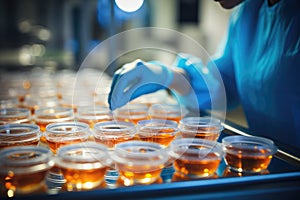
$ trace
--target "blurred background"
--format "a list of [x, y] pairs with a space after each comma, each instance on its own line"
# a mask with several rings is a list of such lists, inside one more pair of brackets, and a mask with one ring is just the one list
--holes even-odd
[[[220, 42], [226, 32], [228, 18], [231, 11], [222, 9], [219, 4], [211, 0], [148, 0], [140, 1], [143, 3], [138, 10], [127, 12], [118, 7], [115, 0], [4, 0], [0, 0], [0, 65], [1, 69], [16, 69], [21, 70], [38, 66], [43, 68], [68, 69], [78, 69], [83, 60], [90, 51], [97, 45], [111, 36], [129, 29], [143, 27], [158, 27], [167, 28], [178, 31], [191, 37], [198, 42], [212, 55], [215, 51], [217, 46]], [[128, 43], [135, 42], [130, 40]]]
[[[35, 91], [47, 87], [47, 91], [51, 91], [54, 79], [57, 91], [67, 82], [71, 82], [86, 56], [99, 44], [111, 36], [130, 29], [145, 27], [159, 27], [174, 30], [189, 36], [204, 47], [209, 55], [213, 55], [226, 34], [229, 16], [232, 10], [224, 10], [217, 2], [210, 0], [139, 0], [135, 1], [115, 0], [0, 0], [0, 60], [1, 84], [2, 96], [21, 94], [25, 91], [16, 90], [17, 85], [26, 90]], [[125, 60], [119, 59], [110, 70], [106, 71], [108, 81], [116, 68], [131, 60], [130, 56]], [[120, 44], [116, 44], [115, 50], [121, 45], [129, 45], [135, 42], [137, 35]], [[161, 36], [159, 39], [161, 43], [171, 44], [174, 42], [170, 38]], [[94, 80], [95, 73], [87, 71], [89, 81]], [[101, 61], [107, 60], [109, 55], [101, 55]], [[239, 112], [235, 112], [231, 115], [240, 119]], [[143, 60], [152, 59], [143, 54]]]

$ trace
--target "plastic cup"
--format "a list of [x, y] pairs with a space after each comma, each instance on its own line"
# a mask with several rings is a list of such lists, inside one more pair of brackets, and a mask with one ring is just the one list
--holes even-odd
[[103, 145], [92, 142], [84, 142], [86, 143], [73, 144], [61, 147], [57, 152], [56, 163], [58, 167], [60, 167], [62, 173], [65, 178], [65, 183], [63, 188], [68, 191], [72, 191], [89, 190], [101, 186], [102, 182], [103, 182], [106, 171], [112, 162], [108, 153], [108, 149]]
[[8, 124], [4, 125], [0, 125], [0, 149], [17, 146], [32, 145], [38, 145], [38, 144], [40, 140], [41, 134], [39, 126], [32, 124]]
[[83, 122], [89, 124], [90, 128], [93, 128], [96, 123], [105, 121], [109, 121], [113, 120], [112, 112], [110, 111], [108, 107], [104, 106], [96, 106], [94, 107], [80, 107], [78, 108], [76, 117], [78, 121]]
[[177, 126], [177, 122], [176, 121], [168, 120], [156, 119], [152, 119], [150, 120], [145, 120], [139, 121], [137, 125], [138, 129], [136, 136], [137, 139], [144, 141], [150, 142], [154, 142], [160, 144], [165, 147], [167, 147], [171, 142], [179, 134], [179, 130]]
[[105, 122], [100, 122], [95, 124], [93, 133], [95, 141], [102, 144], [106, 146], [111, 150], [113, 150], [116, 144], [127, 141], [132, 140], [133, 140], [136, 133], [136, 128], [134, 124], [130, 122], [116, 121], [109, 121]]
[[90, 135], [89, 127], [88, 124], [79, 122], [62, 122], [60, 123], [56, 123], [50, 124], [46, 127], [46, 131], [44, 134], [47, 142], [52, 152], [55, 154], [60, 147], [71, 144], [83, 142], [87, 141]]
[[156, 105], [152, 105], [149, 110], [149, 114], [151, 119], [157, 119], [172, 120], [177, 122], [177, 123], [185, 116], [186, 112], [180, 105], [174, 104], [154, 104]]
[[219, 137], [222, 130], [223, 130], [223, 126], [221, 125], [221, 121], [215, 118], [207, 117], [186, 117], [188, 118], [183, 118], [179, 123], [179, 127], [181, 132], [181, 136], [184, 138], [197, 138], [216, 141]]
[[192, 178], [190, 179], [196, 178], [211, 177], [215, 175], [223, 156], [222, 145], [214, 141], [207, 140], [195, 138], [196, 139], [190, 138], [179, 138], [174, 140], [173, 140], [169, 147], [168, 152], [170, 156], [173, 160], [173, 164], [175, 171], [179, 176], [183, 177]]
[[129, 104], [125, 106], [114, 111], [114, 115], [116, 120], [120, 121], [131, 122], [135, 124], [139, 123], [138, 122], [138, 121], [145, 120], [149, 118], [148, 113], [148, 106], [144, 104]]
[[5, 109], [0, 109], [0, 125], [7, 124], [23, 124], [25, 123], [29, 124], [31, 121], [31, 114], [30, 110], [26, 109], [18, 108], [3, 108]]
[[44, 147], [32, 146], [20, 146], [18, 147], [13, 147], [5, 149], [0, 152], [0, 177], [2, 185], [4, 186], [0, 188], [6, 197], [13, 197], [18, 195], [22, 195], [40, 192], [45, 192], [45, 178], [49, 169], [54, 165], [54, 161], [52, 159], [52, 154], [50, 150]]
[[19, 101], [18, 97], [14, 96], [7, 96], [9, 95], [2, 96], [0, 93], [0, 109], [9, 108], [15, 108], [19, 106]]
[[240, 172], [251, 173], [255, 173], [260, 172], [267, 169], [271, 161], [274, 154], [276, 153], [277, 149], [272, 140], [261, 137], [251, 136], [252, 137], [242, 136], [229, 136], [222, 139], [223, 148], [225, 152], [225, 161], [229, 168], [234, 171]]
[[74, 114], [72, 109], [71, 108], [55, 107], [51, 108], [49, 107], [47, 108], [41, 108], [36, 110], [35, 113], [34, 120], [37, 125], [39, 125], [42, 132], [46, 131], [46, 126], [52, 123], [66, 122], [70, 122], [74, 121]]
[[168, 160], [168, 156], [165, 149], [160, 145], [156, 143], [140, 141], [130, 141], [117, 144], [114, 151], [111, 156], [115, 163], [120, 176], [119, 178], [124, 186], [128, 186], [140, 184], [150, 184], [155, 182], [161, 178], [160, 174], [165, 165]]

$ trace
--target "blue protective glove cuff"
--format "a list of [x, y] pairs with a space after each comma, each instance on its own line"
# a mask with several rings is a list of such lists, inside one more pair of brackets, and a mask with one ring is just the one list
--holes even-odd
[[211, 95], [207, 86], [209, 83], [211, 88], [218, 87], [218, 83], [215, 80], [213, 76], [209, 71], [207, 67], [203, 64], [200, 58], [187, 54], [179, 54], [173, 64], [173, 65], [184, 70], [189, 77], [189, 81], [191, 85], [191, 91], [185, 95], [181, 95], [175, 92], [174, 94], [180, 103], [184, 105], [188, 108], [193, 110], [201, 108], [202, 109], [211, 109]]

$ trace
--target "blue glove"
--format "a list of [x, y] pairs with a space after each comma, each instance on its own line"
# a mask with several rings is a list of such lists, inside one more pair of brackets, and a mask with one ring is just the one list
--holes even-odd
[[126, 64], [121, 68], [115, 72], [112, 83], [110, 92], [108, 97], [108, 101], [111, 110], [113, 110], [124, 105], [130, 101], [142, 95], [152, 93], [158, 91], [158, 90], [167, 88], [171, 83], [173, 79], [173, 73], [171, 69], [159, 63], [154, 61], [150, 62], [145, 62], [138, 59], [133, 62]]

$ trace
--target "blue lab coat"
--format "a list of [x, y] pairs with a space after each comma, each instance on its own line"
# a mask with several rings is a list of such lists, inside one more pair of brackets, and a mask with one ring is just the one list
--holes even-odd
[[[242, 105], [246, 116], [250, 131], [259, 136], [264, 136], [289, 145], [295, 146], [300, 148], [300, 10], [298, 0], [282, 0], [272, 6], [269, 6], [267, 0], [247, 0], [236, 8], [236, 10], [231, 14], [227, 41], [219, 57], [213, 60], [220, 72], [225, 87], [228, 110], [238, 105]], [[200, 65], [195, 63], [194, 65], [183, 62], [184, 58], [176, 60], [175, 66], [185, 69], [191, 80], [191, 84], [198, 97], [199, 109], [208, 109], [211, 96], [205, 89], [205, 83], [194, 70]], [[187, 105], [187, 101], [184, 96], [179, 96]]]

